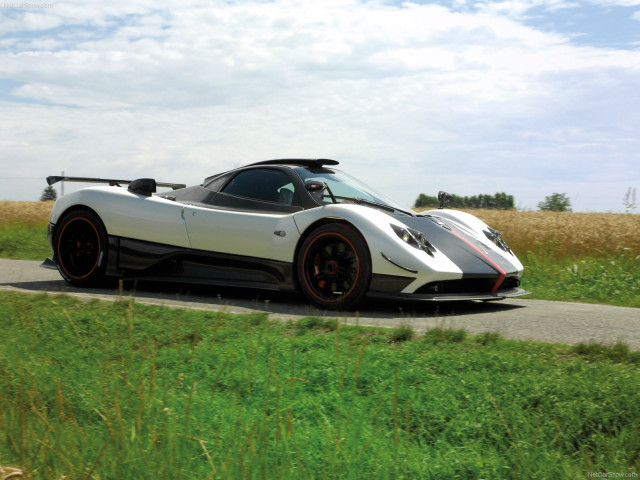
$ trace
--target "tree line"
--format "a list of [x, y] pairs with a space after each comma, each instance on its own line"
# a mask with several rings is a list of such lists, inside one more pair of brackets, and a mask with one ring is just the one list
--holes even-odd
[[[486, 194], [482, 194], [470, 196], [460, 196], [453, 194], [451, 199], [446, 202], [445, 206], [450, 208], [473, 209], [497, 209], [506, 210], [515, 208], [514, 199], [513, 195], [508, 195], [504, 192], [498, 192], [494, 195]], [[440, 203], [437, 197], [423, 194], [420, 194], [416, 200], [414, 208], [426, 207], [438, 207]]]

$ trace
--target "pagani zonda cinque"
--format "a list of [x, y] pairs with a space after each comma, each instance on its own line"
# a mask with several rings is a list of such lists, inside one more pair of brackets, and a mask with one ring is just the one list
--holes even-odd
[[[206, 178], [199, 186], [157, 183], [153, 179], [123, 180], [68, 177], [48, 177], [49, 185], [61, 180], [109, 183], [82, 189], [59, 198], [52, 208], [48, 232], [54, 256], [42, 265], [57, 268], [66, 281], [77, 286], [90, 286], [108, 277], [189, 282], [302, 292], [311, 303], [323, 309], [353, 309], [369, 297], [436, 301], [459, 300], [496, 300], [526, 293], [518, 288], [524, 268], [498, 232], [468, 213], [441, 208], [417, 214], [334, 167], [338, 161], [321, 159], [313, 160], [275, 160], [256, 163]], [[173, 188], [163, 193], [156, 193], [156, 186]]]

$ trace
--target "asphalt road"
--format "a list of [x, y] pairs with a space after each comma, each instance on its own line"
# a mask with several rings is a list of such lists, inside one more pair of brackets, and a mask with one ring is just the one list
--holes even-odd
[[[231, 313], [267, 312], [272, 319], [293, 320], [311, 315], [337, 318], [343, 323], [367, 326], [394, 327], [407, 324], [419, 333], [434, 327], [461, 328], [473, 334], [496, 332], [506, 338], [543, 341], [552, 343], [575, 344], [581, 342], [596, 342], [610, 344], [622, 341], [634, 350], [640, 350], [640, 309], [588, 304], [534, 300], [520, 298], [494, 302], [427, 303], [419, 302], [392, 302], [370, 301], [357, 312], [324, 312], [312, 307], [298, 294], [203, 286], [125, 282], [122, 295], [128, 298], [133, 297], [136, 303], [160, 305], [176, 308], [219, 311], [224, 310]], [[67, 284], [56, 270], [40, 268], [40, 262], [0, 259], [0, 290], [31, 293], [63, 294], [84, 299], [117, 300], [122, 298], [118, 288], [80, 289]]]

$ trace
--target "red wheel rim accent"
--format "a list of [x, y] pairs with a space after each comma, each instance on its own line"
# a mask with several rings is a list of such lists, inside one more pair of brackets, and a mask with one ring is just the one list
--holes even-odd
[[100, 235], [97, 229], [93, 223], [84, 217], [75, 217], [66, 222], [59, 235], [57, 249], [58, 263], [67, 276], [75, 280], [81, 280], [86, 278], [94, 272], [99, 264], [101, 256], [101, 244]]
[[335, 232], [326, 232], [315, 237], [306, 248], [302, 260], [303, 279], [307, 290], [313, 297], [322, 302], [331, 303], [339, 302], [350, 295], [357, 283], [360, 273], [360, 263], [356, 250], [351, 241], [343, 235]]

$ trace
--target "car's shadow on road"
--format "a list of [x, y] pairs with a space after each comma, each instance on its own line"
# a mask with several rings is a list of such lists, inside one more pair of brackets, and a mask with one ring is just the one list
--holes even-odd
[[81, 294], [98, 298], [115, 300], [132, 298], [140, 302], [157, 302], [173, 307], [252, 312], [265, 312], [282, 316], [323, 316], [335, 318], [355, 318], [359, 317], [387, 319], [392, 318], [428, 318], [455, 317], [506, 311], [523, 307], [515, 303], [470, 301], [462, 302], [429, 302], [368, 299], [355, 311], [332, 311], [320, 310], [311, 305], [300, 292], [283, 292], [193, 284], [187, 284], [146, 281], [125, 281], [121, 283], [113, 282], [97, 288], [76, 288], [61, 280], [51, 280], [34, 282], [14, 282], [4, 284], [15, 288], [37, 292], [52, 292], [56, 293]]

